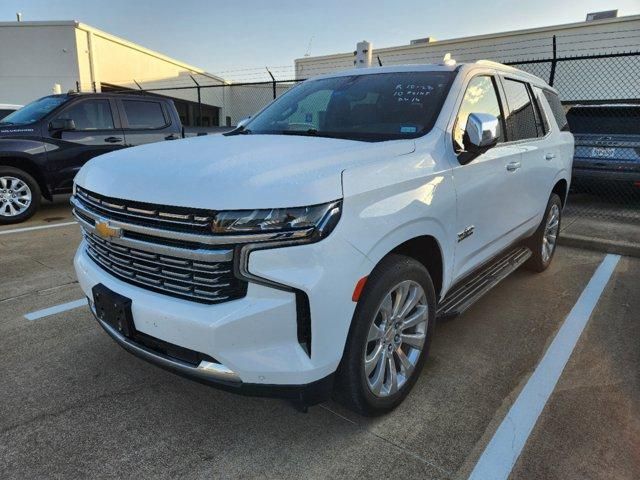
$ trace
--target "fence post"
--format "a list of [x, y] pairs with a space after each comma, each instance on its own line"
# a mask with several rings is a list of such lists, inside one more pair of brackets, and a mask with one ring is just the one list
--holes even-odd
[[198, 121], [196, 122], [197, 126], [202, 126], [202, 112], [201, 91], [201, 87], [200, 85], [192, 75], [189, 75], [197, 87], [197, 91], [198, 113]]
[[79, 93], [80, 91], [80, 82], [78, 81], [76, 81], [76, 92]]
[[556, 69], [557, 57], [557, 52], [556, 35], [553, 35], [552, 42], [552, 55], [551, 68], [549, 78], [549, 85], [552, 86], [554, 85], [555, 73]]
[[269, 67], [265, 67], [268, 73], [272, 80], [273, 99], [276, 99], [277, 97], [276, 80], [275, 78], [268, 68]]

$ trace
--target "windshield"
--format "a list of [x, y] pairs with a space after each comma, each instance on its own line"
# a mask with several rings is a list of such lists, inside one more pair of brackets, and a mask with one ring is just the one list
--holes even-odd
[[640, 106], [629, 106], [619, 107], [613, 106], [605, 107], [575, 107], [569, 110], [567, 114], [567, 119], [572, 133], [583, 134], [609, 134], [632, 135], [640, 135]]
[[0, 121], [0, 125], [6, 124], [13, 125], [21, 125], [33, 123], [41, 119], [67, 100], [67, 96], [47, 96], [39, 99], [12, 113]]
[[441, 108], [454, 75], [447, 71], [432, 72], [409, 72], [357, 75], [322, 79], [305, 82], [294, 88], [278, 99], [236, 133], [267, 134], [284, 134], [335, 137], [355, 140], [376, 141], [418, 137], [431, 129]]

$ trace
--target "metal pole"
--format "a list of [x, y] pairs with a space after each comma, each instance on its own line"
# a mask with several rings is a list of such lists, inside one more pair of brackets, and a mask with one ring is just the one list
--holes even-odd
[[554, 85], [556, 67], [557, 59], [557, 52], [556, 35], [553, 35], [552, 42], [552, 60], [550, 73], [549, 80], [549, 85], [552, 86]]
[[277, 97], [276, 80], [275, 78], [268, 68], [269, 67], [265, 67], [268, 73], [272, 80], [272, 87], [273, 95], [273, 99], [276, 99]]
[[198, 112], [198, 118], [196, 127], [197, 126], [202, 126], [202, 112], [201, 91], [201, 87], [200, 85], [192, 75], [190, 75], [191, 78], [196, 85], [197, 86], [197, 90]]

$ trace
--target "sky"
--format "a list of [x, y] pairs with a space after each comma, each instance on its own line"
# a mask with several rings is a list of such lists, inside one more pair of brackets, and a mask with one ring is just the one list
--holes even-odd
[[377, 48], [407, 44], [412, 39], [430, 36], [439, 40], [488, 33], [582, 21], [588, 12], [618, 8], [618, 16], [640, 14], [640, 0], [507, 0], [487, 1], [437, 0], [368, 1], [352, 0], [271, 0], [211, 1], [197, 0], [0, 0], [0, 21], [14, 21], [16, 12], [21, 12], [25, 21], [48, 20], [77, 20], [139, 44], [215, 74], [249, 80], [267, 65], [281, 76], [293, 71], [293, 60], [306, 54], [319, 55], [353, 51], [358, 41], [368, 40]]

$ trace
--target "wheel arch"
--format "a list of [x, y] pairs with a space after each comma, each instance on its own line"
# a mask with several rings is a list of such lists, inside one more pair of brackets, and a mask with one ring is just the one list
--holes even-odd
[[19, 169], [31, 175], [37, 182], [41, 192], [42, 196], [48, 200], [52, 200], [52, 196], [44, 177], [39, 167], [30, 159], [25, 157], [7, 156], [0, 156], [0, 167], [4, 166]]

